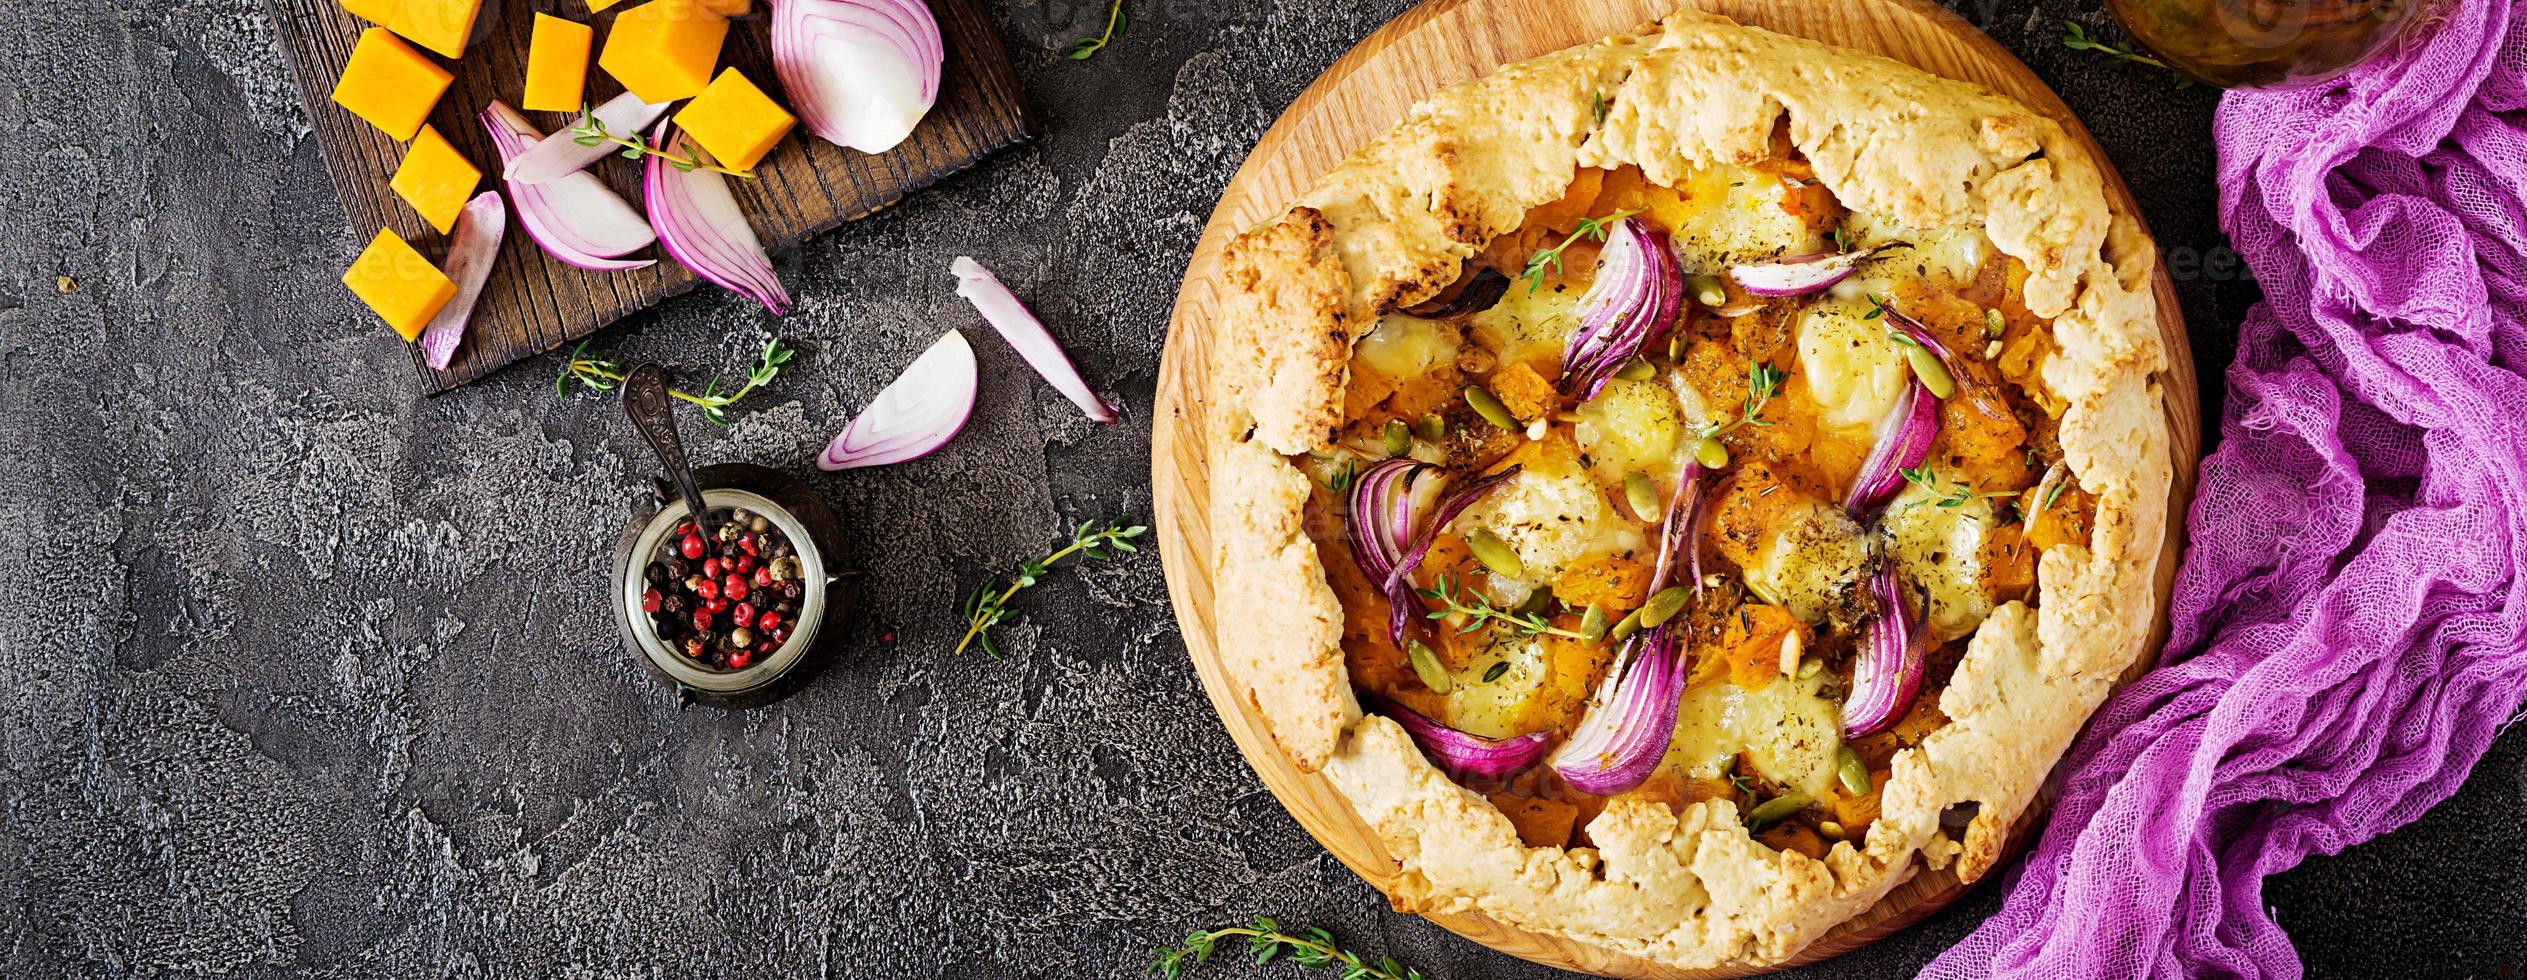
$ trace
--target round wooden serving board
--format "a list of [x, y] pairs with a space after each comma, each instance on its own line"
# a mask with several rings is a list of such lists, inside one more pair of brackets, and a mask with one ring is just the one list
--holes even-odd
[[[1177, 300], [1158, 383], [1153, 451], [1154, 507], [1167, 581], [1189, 655], [1224, 725], [1250, 764], [1294, 818], [1346, 865], [1383, 891], [1391, 888], [1395, 862], [1324, 777], [1298, 772], [1272, 741], [1265, 723], [1224, 670], [1213, 641], [1208, 452], [1202, 418], [1212, 394], [1207, 370], [1216, 308], [1212, 282], [1221, 250], [1233, 235], [1283, 210], [1339, 161], [1401, 120], [1411, 105], [1443, 86], [1486, 73], [1499, 66], [1646, 25], [1679, 6], [1675, 0], [1430, 0], [1400, 16], [1349, 51], [1303, 92], [1261, 139], [1224, 193], [1195, 249]], [[1938, 75], [1978, 83], [2058, 119], [2105, 165], [2110, 201], [2120, 212], [2138, 215], [2132, 198], [2101, 150], [2055, 94], [2001, 46], [1947, 10], [1924, 0], [1837, 0], [1833, 2], [1690, 0], [1691, 4], [1754, 26], [1879, 54]], [[2154, 289], [2171, 366], [2159, 378], [2170, 430], [2175, 478], [2159, 575], [2159, 619], [2147, 654], [2124, 680], [2147, 668], [2166, 632], [2164, 616], [2199, 451], [2199, 405], [2181, 314], [2163, 268]], [[1520, 929], [1477, 914], [1430, 915], [1430, 919], [1486, 946], [1546, 965], [1615, 976], [1680, 980], [1743, 976], [1764, 970], [1683, 971]], [[1965, 891], [1952, 873], [1923, 869], [1870, 910], [1837, 928], [1802, 953], [1797, 962], [1820, 960], [1866, 944], [1918, 920]], [[2041, 798], [2020, 821], [2014, 839], [2022, 847], [2046, 805]]]

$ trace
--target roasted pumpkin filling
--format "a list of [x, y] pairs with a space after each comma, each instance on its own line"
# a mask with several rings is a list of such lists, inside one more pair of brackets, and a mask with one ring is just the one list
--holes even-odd
[[1843, 206], [1781, 137], [1773, 158], [1751, 166], [1709, 165], [1668, 187], [1632, 168], [1578, 171], [1567, 193], [1474, 255], [1457, 281], [1418, 305], [1387, 314], [1354, 348], [1337, 447], [1297, 461], [1317, 482], [1309, 522], [1346, 615], [1345, 659], [1370, 711], [1398, 719], [1437, 766], [1495, 802], [1532, 846], [1587, 844], [1585, 824], [1616, 797], [1685, 804], [1727, 797], [1764, 843], [1821, 857], [1837, 841], [1864, 842], [1895, 755], [1944, 725], [1937, 697], [1975, 629], [2002, 603], [2037, 603], [2035, 567], [2044, 548], [2085, 541], [2093, 504], [2063, 467], [2054, 434], [2063, 405], [2041, 383], [2052, 327], [2021, 303], [2026, 269], [1971, 228], [1913, 229]]

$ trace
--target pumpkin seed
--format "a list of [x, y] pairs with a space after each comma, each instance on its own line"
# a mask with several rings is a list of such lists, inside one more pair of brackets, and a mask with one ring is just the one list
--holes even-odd
[[1642, 616], [1641, 610], [1635, 610], [1615, 624], [1607, 633], [1607, 638], [1616, 642], [1621, 642], [1628, 639], [1640, 629]]
[[1587, 636], [1592, 641], [1601, 641], [1605, 636], [1609, 627], [1605, 614], [1601, 607], [1592, 603], [1585, 610], [1579, 631]]
[[1724, 285], [1717, 276], [1708, 274], [1695, 274], [1687, 277], [1687, 287], [1696, 300], [1706, 306], [1717, 307], [1724, 305], [1727, 299]]
[[1524, 577], [1525, 568], [1517, 553], [1498, 537], [1486, 530], [1476, 529], [1468, 534], [1466, 538], [1469, 549], [1473, 556], [1495, 574], [1514, 579]]
[[1934, 353], [1918, 343], [1905, 345], [1905, 353], [1914, 374], [1933, 396], [1943, 400], [1953, 397], [1956, 392], [1955, 381]]
[[1404, 455], [1411, 447], [1412, 436], [1409, 426], [1400, 419], [1390, 419], [1385, 425], [1383, 433], [1384, 450], [1387, 456], [1392, 457]]
[[1408, 660], [1415, 673], [1428, 689], [1435, 693], [1446, 694], [1452, 689], [1452, 677], [1439, 662], [1434, 651], [1419, 639], [1408, 641], [1407, 648]]
[[1821, 659], [1814, 657], [1803, 658], [1799, 665], [1796, 674], [1798, 679], [1804, 680], [1816, 676], [1822, 669], [1824, 664]]
[[1535, 588], [1513, 611], [1522, 616], [1538, 616], [1544, 613], [1551, 605], [1554, 598], [1550, 586]]
[[1765, 801], [1757, 806], [1749, 813], [1747, 820], [1750, 830], [1788, 818], [1808, 806], [1811, 801], [1806, 794], [1794, 791]]
[[1485, 671], [1482, 677], [1482, 681], [1487, 684], [1496, 681], [1508, 671], [1510, 664], [1506, 659], [1495, 663]]
[[1633, 471], [1625, 476], [1623, 484], [1627, 504], [1637, 517], [1644, 521], [1655, 521], [1659, 512], [1659, 497], [1649, 478], [1641, 472]]
[[1629, 381], [1642, 381], [1653, 377], [1656, 369], [1650, 362], [1637, 355], [1622, 364], [1613, 375], [1619, 379]]
[[2000, 338], [2006, 330], [2006, 326], [2003, 316], [1997, 308], [1987, 308], [1986, 325], [1988, 337], [1996, 339]]
[[1650, 597], [1639, 612], [1642, 626], [1654, 628], [1664, 624], [1682, 610], [1692, 597], [1692, 591], [1684, 586], [1671, 586]]
[[1522, 427], [1500, 400], [1492, 393], [1478, 385], [1468, 385], [1462, 390], [1463, 398], [1474, 411], [1488, 422], [1506, 431], [1516, 432]]
[[1713, 470], [1724, 468], [1729, 464], [1730, 457], [1726, 448], [1717, 438], [1707, 436], [1697, 441], [1694, 447], [1694, 455], [1697, 462], [1705, 468]]
[[1845, 828], [1838, 822], [1829, 820], [1819, 822], [1818, 830], [1821, 835], [1832, 840], [1845, 840]]
[[1866, 796], [1872, 790], [1872, 777], [1863, 760], [1847, 745], [1838, 750], [1837, 774], [1843, 789], [1854, 797]]
[[1415, 435], [1426, 441], [1437, 443], [1445, 438], [1445, 420], [1436, 414], [1424, 414], [1414, 425], [1413, 430]]
[[1671, 334], [1667, 350], [1669, 361], [1681, 364], [1684, 360], [1687, 348], [1687, 342], [1683, 332], [1679, 331]]

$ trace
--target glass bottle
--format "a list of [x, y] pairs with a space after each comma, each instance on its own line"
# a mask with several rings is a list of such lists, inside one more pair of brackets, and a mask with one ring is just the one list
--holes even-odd
[[2442, 0], [2107, 0], [2110, 7], [2135, 38], [2178, 69], [2201, 80], [2226, 87], [2294, 87], [2331, 79], [2382, 50], [2415, 26], [2430, 21]]

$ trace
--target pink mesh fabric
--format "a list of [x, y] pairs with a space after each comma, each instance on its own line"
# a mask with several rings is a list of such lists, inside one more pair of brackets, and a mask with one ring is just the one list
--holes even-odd
[[2262, 902], [2263, 877], [2404, 825], [2452, 793], [2527, 695], [2527, 13], [2506, 0], [2462, 0], [2398, 52], [2314, 91], [2228, 94], [2216, 124], [2223, 224], [2267, 294], [2243, 325], [2217, 452], [2204, 461], [2165, 665], [2107, 702], [2070, 754], [2050, 826], [2011, 884], [2004, 909], [1926, 969], [1925, 977], [2299, 977], [2300, 961]]

